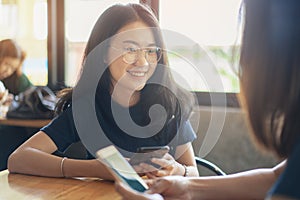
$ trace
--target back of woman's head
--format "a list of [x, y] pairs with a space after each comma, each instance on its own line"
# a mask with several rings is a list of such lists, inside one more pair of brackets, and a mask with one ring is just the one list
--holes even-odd
[[300, 86], [299, 82], [300, 78], [300, 2], [297, 0], [291, 0], [287, 1], [277, 0], [269, 0], [265, 1], [257, 0], [245, 0], [245, 20], [240, 62], [241, 66], [240, 76], [242, 97], [242, 101], [248, 112], [249, 121], [258, 142], [269, 149], [275, 152], [280, 156], [287, 157], [291, 152], [294, 144], [300, 134], [300, 126], [296, 119], [300, 119]]

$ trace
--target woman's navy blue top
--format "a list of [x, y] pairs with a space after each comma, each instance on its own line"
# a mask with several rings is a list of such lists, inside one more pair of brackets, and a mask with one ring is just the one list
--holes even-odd
[[[96, 100], [95, 107], [97, 119], [104, 133], [100, 138], [106, 137], [109, 141], [119, 149], [124, 156], [129, 157], [132, 155], [128, 154], [126, 156], [126, 152], [136, 153], [137, 148], [146, 146], [161, 146], [166, 145], [170, 146], [170, 154], [174, 156], [176, 148], [179, 145], [185, 144], [193, 141], [196, 137], [195, 133], [189, 121], [181, 119], [180, 115], [175, 113], [170, 116], [160, 131], [155, 135], [148, 137], [135, 137], [130, 134], [128, 134], [121, 130], [116, 123], [112, 114], [111, 105], [112, 104], [120, 109], [128, 109], [122, 106], [111, 100], [110, 94], [105, 92], [100, 95], [96, 96]], [[82, 140], [81, 139], [77, 131], [74, 121], [71, 104], [67, 109], [59, 115], [53, 119], [51, 123], [41, 129], [44, 132], [51, 138], [58, 148], [58, 151], [63, 152], [72, 144]], [[150, 120], [148, 112], [149, 107], [140, 101], [140, 102], [129, 108], [129, 112], [132, 119], [138, 126], [144, 126], [150, 123]], [[95, 152], [89, 152], [88, 150], [87, 159], [91, 159], [95, 157]], [[160, 121], [159, 117], [151, 122], [155, 124], [155, 120]], [[105, 144], [104, 146], [98, 148], [102, 148], [110, 144]], [[161, 104], [159, 99], [156, 103]], [[86, 145], [86, 149], [89, 150], [89, 149]], [[101, 143], [101, 141], [94, 141]], [[134, 134], [134, 135], [138, 135], [139, 133]]]

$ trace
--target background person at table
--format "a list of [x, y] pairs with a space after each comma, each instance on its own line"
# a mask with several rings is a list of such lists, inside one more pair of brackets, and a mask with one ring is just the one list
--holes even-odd
[[[103, 58], [98, 66], [106, 69], [99, 82], [96, 93], [96, 113], [101, 126], [105, 133], [102, 137], [107, 137], [120, 150], [125, 150], [129, 152], [135, 152], [138, 147], [145, 146], [171, 145], [170, 153], [155, 162], [163, 167], [156, 171], [150, 166], [145, 164], [138, 166], [139, 172], [146, 172], [149, 177], [172, 175], [183, 175], [194, 176], [198, 175], [191, 142], [195, 139], [195, 134], [187, 118], [191, 110], [192, 106], [188, 93], [178, 87], [176, 96], [165, 87], [155, 84], [147, 84], [150, 78], [157, 77], [173, 83], [174, 89], [176, 86], [167, 67], [163, 67], [161, 71], [157, 71], [157, 64], [167, 65], [167, 56], [160, 48], [164, 47], [157, 20], [151, 10], [140, 4], [129, 4], [125, 5], [115, 5], [109, 8], [100, 16], [93, 29], [87, 44], [84, 55], [84, 63], [91, 51], [104, 41], [111, 38], [104, 53], [98, 55]], [[62, 177], [88, 176], [112, 179], [111, 175], [105, 170], [104, 166], [89, 153], [88, 160], [64, 159], [50, 154], [57, 150], [64, 152], [70, 144], [80, 141], [74, 123], [71, 104], [72, 89], [67, 89], [63, 91], [57, 108], [60, 113], [54, 120], [22, 145], [9, 157], [9, 172], [46, 176]], [[111, 109], [111, 99], [114, 106], [122, 110], [129, 108], [133, 121], [140, 126], [144, 126], [150, 123], [149, 112], [150, 105], [161, 104], [167, 111], [167, 123], [156, 135], [145, 138], [133, 137], [120, 129], [114, 120]], [[117, 83], [121, 85], [118, 91], [114, 90]], [[142, 133], [130, 133], [138, 136]], [[154, 122], [162, 120], [158, 117]], [[148, 28], [155, 26], [156, 30]], [[113, 37], [118, 33], [123, 35]], [[105, 63], [110, 63], [107, 69]], [[126, 100], [130, 98], [129, 104]], [[174, 142], [170, 144], [172, 138]], [[116, 59], [112, 58], [117, 55]]]
[[14, 40], [10, 39], [6, 39], [1, 41], [0, 42], [0, 79], [4, 84], [11, 94], [16, 95], [24, 91], [29, 88], [32, 84], [26, 76], [22, 71], [22, 65], [26, 57], [26, 53], [21, 48]]
[[287, 160], [270, 169], [258, 169], [241, 173], [220, 177], [195, 178], [189, 179], [177, 177], [169, 177], [156, 180], [148, 193], [162, 193], [153, 195], [138, 193], [122, 185], [117, 186], [118, 191], [127, 199], [178, 199], [259, 199], [300, 199], [299, 183], [300, 177], [300, 88], [299, 82], [300, 78], [300, 2], [296, 0], [287, 1], [277, 0], [266, 1], [256, 0], [244, 0], [245, 14], [244, 32], [241, 49], [240, 64], [240, 73], [241, 99], [242, 105], [248, 116], [248, 120], [256, 140], [260, 145], [273, 152], [278, 156]]
[[[10, 93], [9, 98], [12, 99], [14, 94], [16, 95], [24, 91], [29, 88], [32, 84], [31, 83], [22, 71], [22, 64], [26, 57], [26, 54], [17, 43], [13, 40], [9, 39], [4, 40], [0, 41], [0, 81], [2, 81], [5, 87], [8, 91]], [[21, 144], [28, 139], [27, 130], [23, 127], [18, 127], [0, 125], [0, 170], [7, 169], [7, 160], [9, 155]]]

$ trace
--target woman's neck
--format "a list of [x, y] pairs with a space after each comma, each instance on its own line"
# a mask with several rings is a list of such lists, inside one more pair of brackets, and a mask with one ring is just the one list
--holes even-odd
[[124, 107], [130, 107], [138, 103], [140, 99], [140, 91], [135, 91], [127, 90], [123, 88], [124, 89], [113, 90], [110, 92], [111, 94], [112, 99], [119, 104]]

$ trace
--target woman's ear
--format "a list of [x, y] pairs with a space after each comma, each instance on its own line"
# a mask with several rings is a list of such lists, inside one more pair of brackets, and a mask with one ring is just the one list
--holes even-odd
[[110, 65], [111, 63], [111, 58], [112, 60], [111, 56], [112, 57], [110, 49], [111, 49], [111, 45], [110, 45], [109, 41], [105, 41], [106, 43], [104, 45], [103, 50], [102, 48], [103, 54], [103, 61], [106, 65]]
[[25, 59], [27, 55], [25, 51], [21, 51], [21, 55], [20, 57], [21, 65]]
[[103, 62], [106, 64], [108, 64], [108, 54], [106, 53], [103, 57]]
[[110, 63], [111, 58], [110, 57], [109, 50], [108, 50], [104, 53], [103, 58], [103, 62], [107, 65], [111, 64]]
[[23, 62], [22, 60], [21, 60], [18, 67], [17, 66], [15, 73], [18, 75], [16, 76], [21, 76], [23, 72], [22, 68]]
[[20, 64], [20, 65], [16, 70], [16, 72], [17, 76], [21, 76], [23, 72], [22, 69], [22, 64]]

